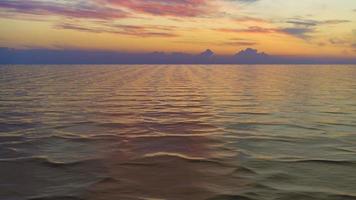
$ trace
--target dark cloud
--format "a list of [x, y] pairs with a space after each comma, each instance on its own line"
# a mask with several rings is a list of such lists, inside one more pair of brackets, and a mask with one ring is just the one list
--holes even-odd
[[280, 32], [299, 38], [306, 39], [310, 37], [310, 35], [309, 34], [314, 32], [314, 30], [313, 28], [305, 27], [294, 27], [292, 28], [283, 28], [279, 30]]
[[284, 34], [303, 39], [307, 39], [311, 36], [309, 34], [314, 32], [314, 28], [308, 27], [297, 27], [277, 28], [268, 28], [257, 26], [251, 26], [251, 27], [240, 29], [217, 29], [217, 31], [225, 32], [238, 33], [260, 34]]
[[318, 26], [323, 25], [329, 25], [345, 23], [351, 22], [348, 20], [329, 20], [321, 21], [305, 19], [296, 18], [292, 18], [281, 22], [285, 25], [278, 25], [278, 23], [264, 19], [247, 17], [245, 18], [241, 18], [237, 18], [236, 21], [250, 21], [266, 23], [271, 25], [275, 25], [276, 28], [265, 27], [261, 26], [252, 26], [245, 28], [236, 29], [230, 28], [224, 28], [218, 29], [218, 31], [227, 32], [243, 33], [256, 34], [283, 34], [302, 39], [306, 40], [311, 38], [313, 33], [317, 31]]
[[346, 23], [352, 22], [349, 20], [342, 20], [338, 19], [328, 20], [320, 21], [316, 20], [302, 19], [291, 19], [286, 21], [286, 23], [292, 24], [298, 26], [310, 26], [327, 25], [332, 25]]
[[224, 45], [235, 46], [253, 46], [257, 44], [256, 42], [246, 41], [232, 41], [224, 43]]
[[350, 41], [343, 39], [335, 38], [333, 38], [329, 40], [330, 44], [335, 45], [343, 45], [341, 46], [346, 45], [350, 44]]
[[131, 25], [109, 24], [102, 24], [100, 27], [96, 26], [95, 28], [72, 23], [63, 23], [55, 25], [55, 28], [60, 29], [74, 30], [79, 31], [95, 33], [105, 33], [116, 34], [129, 35], [139, 37], [177, 37], [178, 35], [174, 33], [174, 28], [170, 26], [139, 26]]
[[206, 41], [188, 40], [182, 40], [174, 41], [178, 43], [191, 44], [195, 44], [204, 45], [209, 46], [207, 45], [216, 46], [228, 46], [243, 47], [254, 46], [258, 44], [257, 42], [252, 40], [240, 38], [233, 38], [223, 41]]
[[324, 24], [329, 25], [337, 24], [348, 23], [352, 21], [348, 20], [342, 20], [336, 19], [334, 20], [329, 20], [321, 21], [320, 24]]
[[318, 24], [318, 22], [314, 20], [304, 20], [293, 19], [286, 21], [286, 23], [291, 24], [298, 26], [317, 26]]
[[266, 28], [258, 26], [250, 26], [250, 27], [239, 29], [224, 28], [218, 29], [216, 30], [223, 32], [227, 32], [244, 33], [255, 33], [259, 34], [264, 33], [274, 33], [278, 32], [278, 29], [270, 28]]
[[267, 23], [271, 21], [264, 19], [255, 17], [245, 16], [240, 16], [242, 17], [237, 17], [233, 18], [234, 21], [239, 22], [256, 22]]
[[253, 60], [261, 62], [266, 61], [270, 59], [270, 56], [263, 52], [260, 52], [256, 49], [250, 48], [246, 48], [248, 49], [242, 50], [236, 54], [235, 55], [236, 58], [240, 58], [242, 60], [249, 60], [253, 61]]
[[128, 13], [127, 13], [120, 9], [116, 8], [109, 7], [97, 4], [92, 1], [81, 2], [77, 1], [67, 1], [63, 2], [55, 1], [50, 1], [28, 0], [25, 1], [21, 0], [0, 0], [0, 11], [9, 13], [28, 14], [40, 16], [47, 15], [55, 15], [64, 17], [75, 18], [80, 18], [103, 19], [114, 19], [127, 17]]
[[215, 55], [213, 54], [215, 54], [212, 50], [208, 49], [206, 50], [199, 55], [205, 57], [211, 57]]
[[290, 27], [281, 28], [280, 31], [293, 36], [303, 39], [308, 39], [310, 38], [312, 33], [316, 32], [318, 26], [325, 25], [334, 25], [351, 22], [352, 21], [346, 20], [335, 19], [331, 20], [324, 20], [322, 21], [306, 19], [294, 18], [286, 21], [287, 24], [291, 24], [294, 26]]
[[223, 45], [236, 46], [253, 46], [257, 44], [257, 42], [250, 40], [238, 38], [232, 38], [234, 39], [230, 39], [229, 41], [222, 43]]

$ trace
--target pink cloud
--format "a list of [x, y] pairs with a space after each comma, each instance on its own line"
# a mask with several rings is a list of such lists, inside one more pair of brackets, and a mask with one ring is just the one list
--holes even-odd
[[183, 17], [194, 17], [206, 14], [209, 12], [210, 8], [209, 4], [207, 0], [173, 0], [169, 1], [163, 0], [98, 0], [96, 1], [106, 2], [110, 4], [115, 6], [122, 7], [132, 10], [133, 12], [137, 12], [154, 15], [168, 16]]
[[162, 16], [187, 17], [195, 17], [207, 14], [213, 10], [208, 0], [172, 0], [168, 1], [164, 0], [92, 0], [82, 1], [78, 0], [68, 1], [61, 1], [47, 0], [43, 1], [39, 0], [0, 0], [0, 7], [1, 15], [15, 18], [19, 16], [26, 16], [30, 15], [35, 16], [57, 16], [69, 18], [103, 19], [108, 20], [131, 17], [138, 13]]

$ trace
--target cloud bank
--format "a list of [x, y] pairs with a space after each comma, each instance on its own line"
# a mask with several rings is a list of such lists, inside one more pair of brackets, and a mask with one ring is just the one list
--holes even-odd
[[150, 53], [132, 53], [118, 52], [96, 51], [74, 50], [60, 50], [38, 49], [31, 49], [21, 50], [5, 48], [0, 48], [0, 64], [356, 64], [356, 59], [347, 59], [324, 57], [316, 58], [275, 56], [269, 55], [263, 52], [250, 48], [240, 51], [234, 55], [228, 56], [221, 56], [216, 54], [211, 50], [207, 50], [199, 54], [175, 53], [154, 52]]

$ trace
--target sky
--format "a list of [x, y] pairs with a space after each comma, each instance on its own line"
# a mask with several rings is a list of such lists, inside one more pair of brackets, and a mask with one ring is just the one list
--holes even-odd
[[316, 57], [356, 58], [356, 0], [169, 0], [21, 0], [0, 0], [0, 47], [19, 49], [77, 49], [93, 51], [99, 50], [141, 53], [148, 52], [175, 52], [198, 53], [210, 48], [218, 55], [230, 55], [249, 47], [274, 55]]

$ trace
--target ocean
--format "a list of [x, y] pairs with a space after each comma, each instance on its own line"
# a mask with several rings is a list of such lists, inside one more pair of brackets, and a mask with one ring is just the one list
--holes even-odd
[[148, 200], [233, 200], [356, 200], [356, 66], [348, 65], [171, 65], [52, 65], [16, 66], [2, 65], [0, 69], [0, 200], [7, 200]]

